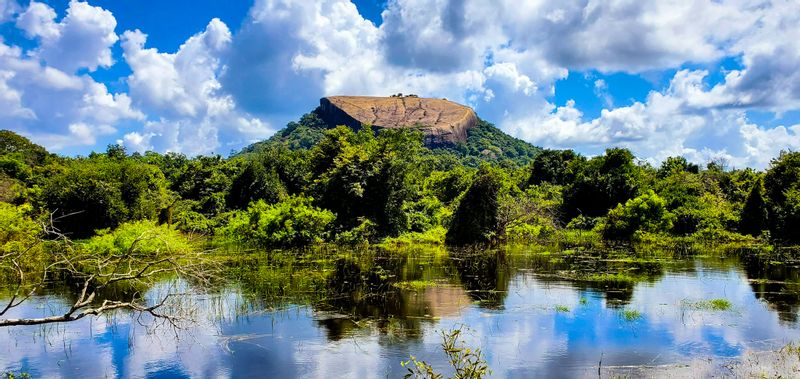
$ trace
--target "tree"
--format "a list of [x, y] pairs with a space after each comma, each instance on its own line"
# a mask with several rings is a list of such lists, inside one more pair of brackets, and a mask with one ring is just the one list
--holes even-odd
[[233, 180], [226, 200], [229, 207], [236, 209], [245, 209], [252, 201], [261, 200], [269, 204], [277, 203], [287, 196], [287, 191], [277, 173], [273, 168], [265, 166], [260, 159], [252, 159], [246, 164], [244, 168]]
[[129, 159], [120, 160], [99, 156], [95, 158], [73, 161], [60, 172], [46, 179], [42, 194], [42, 199], [48, 210], [54, 213], [56, 227], [71, 238], [86, 238], [92, 236], [97, 229], [113, 228], [127, 220], [156, 219], [162, 210], [169, 205], [166, 180], [160, 170], [152, 165], [142, 164]]
[[624, 205], [620, 204], [609, 212], [606, 220], [601, 229], [603, 233], [604, 238], [619, 240], [631, 238], [636, 231], [659, 232], [668, 232], [672, 225], [672, 215], [666, 210], [666, 201], [660, 197], [651, 190], [633, 199], [628, 200]]
[[464, 245], [478, 243], [490, 242], [497, 233], [499, 197], [502, 186], [502, 178], [498, 170], [487, 165], [481, 166], [470, 187], [465, 194], [454, 214], [453, 219], [446, 235], [446, 243], [453, 245]]
[[800, 233], [796, 232], [800, 229], [800, 152], [782, 152], [780, 156], [772, 161], [764, 177], [764, 184], [769, 211], [770, 231], [773, 237], [787, 241], [800, 242]]
[[668, 157], [662, 164], [658, 170], [657, 173], [658, 178], [665, 178], [673, 174], [682, 172], [686, 172], [694, 174], [699, 174], [699, 166], [695, 164], [689, 162], [683, 157]]
[[762, 182], [759, 178], [753, 185], [742, 209], [739, 227], [740, 233], [756, 236], [760, 235], [763, 231], [768, 229], [768, 212], [767, 205], [762, 192]]
[[531, 172], [528, 181], [528, 185], [538, 185], [546, 182], [558, 185], [565, 185], [573, 180], [574, 175], [569, 168], [572, 161], [580, 158], [573, 150], [544, 150], [535, 157], [531, 165]]
[[51, 154], [47, 152], [45, 148], [39, 145], [34, 144], [28, 139], [8, 130], [0, 130], [0, 155], [19, 155], [23, 161], [30, 166], [43, 164], [47, 159], [52, 158]]
[[311, 152], [310, 171], [314, 181], [310, 187], [320, 207], [333, 211], [337, 216], [337, 225], [341, 231], [357, 227], [365, 218], [375, 222], [379, 236], [397, 235], [408, 230], [409, 224], [404, 208], [404, 203], [417, 200], [422, 187], [422, 179], [417, 162], [422, 145], [422, 133], [401, 129], [383, 129], [376, 136], [371, 128], [363, 128], [357, 133], [347, 127], [341, 126], [326, 132], [325, 137]]
[[566, 186], [564, 190], [564, 214], [567, 220], [579, 215], [594, 217], [603, 216], [612, 208], [634, 197], [639, 189], [639, 171], [633, 161], [633, 154], [627, 149], [614, 148], [606, 150], [603, 156], [593, 158], [584, 164], [574, 168], [577, 174], [574, 182]]

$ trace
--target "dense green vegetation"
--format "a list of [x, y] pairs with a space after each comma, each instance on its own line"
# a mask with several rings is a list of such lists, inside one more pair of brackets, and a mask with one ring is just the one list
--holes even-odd
[[209, 156], [190, 157], [173, 153], [128, 153], [120, 146], [110, 145], [106, 152], [73, 158], [56, 156], [13, 132], [0, 131], [0, 197], [3, 214], [24, 213], [30, 220], [47, 221], [69, 238], [82, 239], [105, 233], [125, 223], [145, 221], [168, 225], [182, 232], [211, 236], [264, 248], [300, 247], [321, 243], [359, 245], [383, 242], [389, 244], [466, 244], [511, 241], [593, 241], [596, 245], [644, 241], [767, 242], [790, 245], [799, 242], [800, 210], [800, 153], [784, 152], [763, 173], [750, 169], [727, 170], [713, 161], [702, 168], [681, 157], [668, 158], [658, 168], [638, 161], [629, 150], [613, 148], [591, 159], [572, 151], [542, 150], [508, 136], [484, 121], [470, 132], [468, 143], [441, 148], [425, 148], [422, 134], [413, 130], [360, 130], [326, 125], [312, 112], [265, 141], [254, 145], [231, 157]]

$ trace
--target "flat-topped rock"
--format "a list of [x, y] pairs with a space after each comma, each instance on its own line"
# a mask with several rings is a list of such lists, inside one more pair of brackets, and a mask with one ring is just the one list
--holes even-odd
[[429, 146], [467, 142], [467, 130], [476, 126], [478, 121], [476, 114], [471, 108], [444, 99], [424, 98], [413, 96], [381, 97], [351, 96], [333, 96], [320, 99], [321, 116], [329, 125], [345, 125], [355, 128], [359, 128], [363, 125], [370, 125], [380, 128], [419, 128], [425, 135], [425, 144]]

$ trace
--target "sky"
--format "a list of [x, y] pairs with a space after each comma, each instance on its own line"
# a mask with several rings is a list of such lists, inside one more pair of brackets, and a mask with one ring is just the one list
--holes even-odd
[[0, 128], [13, 130], [54, 151], [66, 155], [84, 155], [118, 142], [131, 151], [181, 152], [190, 155], [219, 153], [225, 155], [265, 138], [316, 107], [321, 97], [331, 95], [388, 95], [400, 92], [453, 100], [473, 107], [477, 113], [509, 134], [545, 148], [569, 148], [591, 156], [613, 146], [629, 148], [640, 158], [656, 165], [667, 157], [680, 155], [698, 163], [721, 159], [730, 167], [764, 168], [783, 150], [800, 150], [800, 2], [793, 0], [568, 0], [555, 2], [543, 0], [317, 0], [169, 0], [52, 0], [46, 1], [0, 0]]

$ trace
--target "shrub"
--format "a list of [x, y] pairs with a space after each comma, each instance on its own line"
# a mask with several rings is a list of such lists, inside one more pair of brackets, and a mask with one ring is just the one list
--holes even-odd
[[374, 239], [377, 234], [376, 227], [377, 225], [372, 221], [368, 219], [364, 219], [359, 225], [349, 230], [337, 234], [336, 239], [336, 243], [342, 245], [348, 245], [352, 246], [369, 244]]
[[333, 213], [313, 206], [311, 197], [292, 196], [285, 200], [271, 205], [261, 200], [251, 203], [247, 210], [234, 212], [227, 226], [223, 228], [222, 234], [239, 241], [262, 247], [297, 247], [306, 246], [322, 240], [327, 231], [327, 226], [336, 219]]
[[42, 227], [29, 216], [30, 207], [26, 205], [20, 206], [16, 206], [8, 203], [0, 202], [0, 254], [20, 252], [34, 243], [42, 232]]
[[624, 205], [620, 204], [609, 212], [606, 220], [602, 227], [603, 237], [610, 239], [630, 239], [636, 231], [661, 232], [667, 232], [672, 226], [672, 215], [666, 210], [666, 202], [651, 190], [642, 195], [627, 201]]
[[148, 220], [125, 223], [114, 230], [100, 230], [97, 236], [92, 237], [80, 245], [83, 250], [90, 253], [102, 255], [137, 254], [162, 254], [166, 252], [184, 252], [191, 251], [192, 247], [187, 238], [171, 226], [165, 225], [158, 225], [153, 221]]

